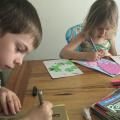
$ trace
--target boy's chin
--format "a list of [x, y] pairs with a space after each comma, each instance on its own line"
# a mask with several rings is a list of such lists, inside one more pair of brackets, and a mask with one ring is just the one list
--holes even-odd
[[6, 65], [0, 65], [0, 69], [7, 70], [9, 70], [14, 69]]

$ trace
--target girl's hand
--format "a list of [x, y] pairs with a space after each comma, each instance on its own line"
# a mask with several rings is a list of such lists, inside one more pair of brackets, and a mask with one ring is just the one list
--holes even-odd
[[2, 112], [6, 115], [16, 114], [16, 113], [20, 111], [21, 107], [21, 104], [19, 99], [15, 93], [8, 89], [4, 87], [1, 87], [0, 90], [0, 108], [1, 112]]
[[104, 52], [98, 51], [96, 52], [88, 52], [85, 57], [86, 60], [91, 61], [95, 61], [101, 59], [103, 56], [104, 58]]
[[113, 55], [107, 51], [103, 50], [100, 50], [99, 53], [100, 53], [102, 57], [108, 58]]
[[21, 120], [52, 120], [52, 113], [53, 115], [52, 108], [52, 104], [50, 102], [44, 101], [43, 105], [40, 106], [40, 105], [32, 109], [24, 118], [20, 119]]

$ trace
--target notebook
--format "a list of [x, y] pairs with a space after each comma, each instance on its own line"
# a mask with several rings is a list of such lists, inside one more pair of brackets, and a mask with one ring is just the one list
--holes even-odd
[[84, 73], [71, 61], [66, 59], [58, 59], [56, 60], [43, 61], [44, 64], [52, 78], [56, 78], [65, 77], [77, 75], [82, 74]]
[[69, 120], [67, 112], [64, 105], [57, 105], [53, 107], [53, 115], [52, 118], [53, 116], [52, 120]]
[[87, 67], [98, 71], [108, 75], [112, 77], [113, 77], [120, 74], [120, 65], [113, 61], [106, 59], [103, 58], [97, 61], [79, 61], [73, 60], [73, 62], [74, 62]]

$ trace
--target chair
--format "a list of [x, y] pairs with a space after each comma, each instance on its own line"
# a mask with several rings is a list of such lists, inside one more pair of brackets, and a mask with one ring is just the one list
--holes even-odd
[[[84, 26], [82, 22], [81, 24], [79, 24], [69, 28], [67, 31], [65, 36], [66, 38], [67, 43], [69, 43], [72, 38], [72, 37], [76, 38], [79, 32], [80, 33], [82, 31]], [[75, 50], [80, 51], [80, 47]]]

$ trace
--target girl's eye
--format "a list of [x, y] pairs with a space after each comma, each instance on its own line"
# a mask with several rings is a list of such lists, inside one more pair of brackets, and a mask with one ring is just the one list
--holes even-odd
[[102, 31], [104, 29], [102, 28], [98, 28], [99, 31]]

